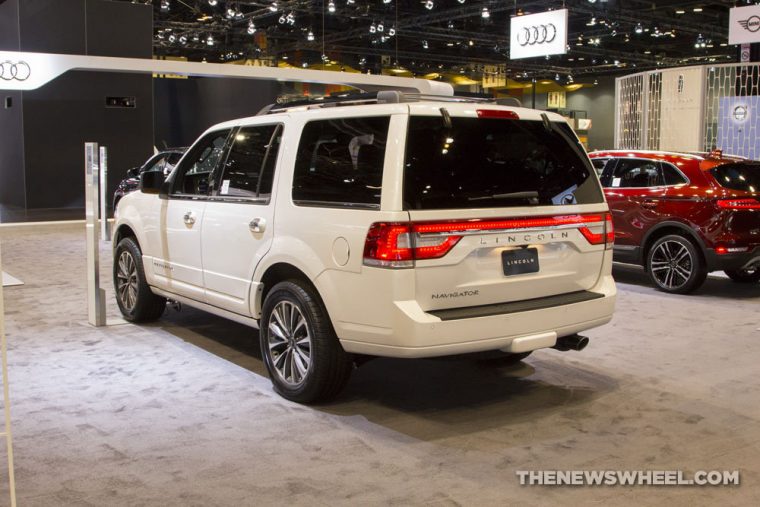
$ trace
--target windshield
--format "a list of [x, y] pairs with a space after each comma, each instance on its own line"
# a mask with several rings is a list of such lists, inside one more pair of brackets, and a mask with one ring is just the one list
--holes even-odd
[[553, 129], [547, 130], [543, 122], [505, 119], [451, 118], [451, 128], [447, 127], [442, 117], [412, 116], [409, 121], [404, 178], [404, 209], [450, 209], [583, 204], [603, 202], [602, 192], [588, 160], [581, 156], [583, 149], [567, 124], [555, 123]]
[[710, 172], [720, 185], [728, 189], [752, 192], [756, 192], [760, 191], [760, 163], [756, 162], [728, 164], [717, 166], [711, 169]]

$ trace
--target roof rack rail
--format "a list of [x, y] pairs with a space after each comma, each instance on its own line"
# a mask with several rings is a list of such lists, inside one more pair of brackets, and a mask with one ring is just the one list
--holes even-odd
[[460, 96], [444, 96], [402, 92], [397, 90], [384, 90], [382, 91], [365, 93], [361, 92], [340, 92], [325, 96], [311, 97], [279, 103], [271, 104], [261, 109], [257, 115], [264, 115], [287, 111], [294, 108], [316, 109], [325, 107], [358, 105], [365, 104], [383, 104], [428, 101], [459, 103], [478, 103], [502, 105], [517, 107], [521, 107], [520, 100], [511, 97], [494, 99]]

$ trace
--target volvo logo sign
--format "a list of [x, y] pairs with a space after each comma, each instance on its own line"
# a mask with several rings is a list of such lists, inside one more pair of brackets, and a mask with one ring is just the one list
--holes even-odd
[[6, 81], [10, 81], [14, 80], [19, 81], [25, 81], [30, 77], [31, 71], [29, 64], [23, 61], [19, 61], [15, 62], [7, 60], [0, 63], [0, 79]]
[[733, 116], [735, 120], [739, 121], [743, 121], [747, 118], [748, 112], [748, 110], [746, 106], [742, 105], [737, 105], [733, 110]]
[[541, 57], [551, 55], [565, 54], [567, 50], [568, 9], [559, 9], [561, 10], [550, 11], [527, 15], [512, 17], [510, 21], [510, 59]]
[[549, 43], [553, 42], [557, 34], [557, 30], [555, 25], [551, 23], [534, 26], [523, 27], [517, 35], [517, 40], [521, 46]]
[[754, 15], [746, 19], [742, 20], [738, 20], [738, 22], [742, 27], [744, 29], [750, 32], [754, 33], [760, 31], [760, 16]]

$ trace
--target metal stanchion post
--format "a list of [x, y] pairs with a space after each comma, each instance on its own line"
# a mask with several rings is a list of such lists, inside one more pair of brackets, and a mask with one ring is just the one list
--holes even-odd
[[85, 193], [86, 215], [86, 241], [87, 275], [88, 321], [92, 326], [102, 326], [106, 325], [105, 304], [105, 291], [100, 288], [99, 257], [98, 203], [98, 176], [99, 168], [97, 143], [85, 143]]
[[101, 232], [102, 240], [107, 242], [110, 241], [110, 234], [107, 210], [107, 168], [108, 164], [107, 157], [107, 148], [101, 145], [99, 153], [100, 156], [99, 161], [100, 175], [99, 179], [100, 199], [100, 210]]
[[[5, 428], [3, 434], [6, 439], [6, 450], [8, 462], [8, 475], [11, 507], [16, 507], [15, 480], [13, 458], [10, 407], [10, 403], [7, 368], [7, 346], [4, 325], [4, 305], [2, 279], [0, 279], [0, 357], [2, 372], [4, 411]], [[0, 255], [0, 278], [2, 271], [2, 261]]]

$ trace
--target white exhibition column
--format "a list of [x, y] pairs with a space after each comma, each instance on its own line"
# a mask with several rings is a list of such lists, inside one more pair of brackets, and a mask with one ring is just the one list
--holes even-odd
[[[3, 285], [0, 279], [0, 360], [2, 364], [3, 399], [4, 417], [4, 430], [2, 433], [6, 440], [6, 448], [8, 467], [8, 478], [11, 507], [16, 507], [15, 482], [15, 478], [13, 460], [12, 435], [11, 428], [10, 403], [7, 366], [7, 345], [4, 324], [4, 304]], [[0, 273], [2, 273], [2, 259], [0, 250]]]
[[87, 142], [85, 146], [85, 181], [86, 243], [87, 279], [88, 322], [95, 327], [106, 326], [105, 300], [105, 290], [100, 288], [99, 243], [100, 230], [98, 226], [99, 190], [98, 180], [99, 166], [98, 143]]
[[100, 213], [101, 237], [103, 241], [110, 242], [110, 234], [107, 210], [107, 183], [108, 163], [107, 148], [101, 145], [99, 153], [99, 167], [100, 171], [99, 175]]

